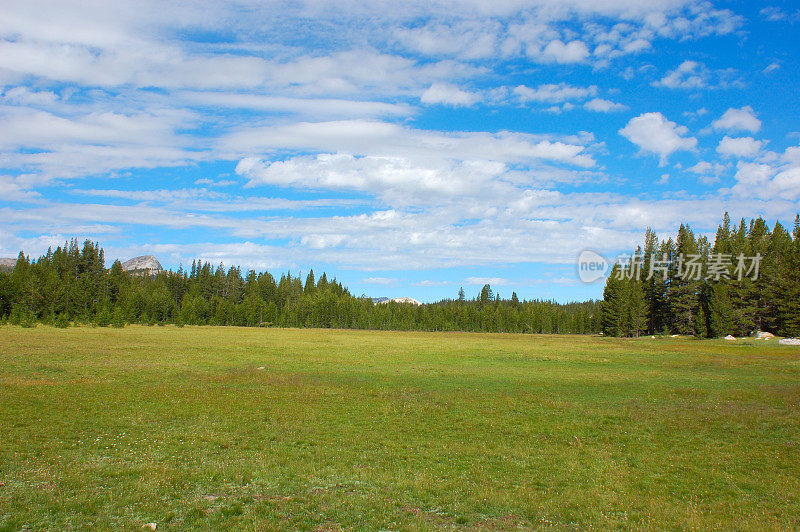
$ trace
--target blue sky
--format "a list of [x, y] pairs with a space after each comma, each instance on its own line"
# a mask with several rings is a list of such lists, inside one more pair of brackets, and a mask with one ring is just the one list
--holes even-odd
[[73, 236], [100, 241], [109, 260], [154, 253], [167, 268], [190, 264], [194, 258], [259, 270], [305, 272], [311, 267], [338, 277], [358, 295], [409, 296], [426, 301], [455, 296], [460, 285], [472, 297], [486, 281], [504, 296], [574, 300], [602, 296], [602, 283], [580, 284], [574, 263], [581, 249], [592, 248], [611, 258], [636, 246], [648, 226], [669, 237], [683, 221], [700, 233], [713, 233], [725, 210], [735, 218], [761, 216], [790, 225], [800, 207], [800, 119], [797, 32], [800, 27], [800, 4], [790, 3], [607, 0], [320, 2], [77, 2], [28, 0], [3, 2], [0, 19], [0, 256], [37, 255]]

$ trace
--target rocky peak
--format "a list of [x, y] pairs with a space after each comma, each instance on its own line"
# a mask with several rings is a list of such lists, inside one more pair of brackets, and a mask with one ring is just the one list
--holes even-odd
[[153, 255], [145, 255], [132, 258], [122, 263], [123, 270], [133, 273], [156, 275], [164, 271], [158, 260]]
[[381, 304], [386, 304], [391, 302], [400, 303], [407, 303], [415, 305], [422, 305], [422, 303], [412, 298], [408, 297], [400, 297], [391, 299], [384, 297], [380, 298], [373, 298], [373, 302]]

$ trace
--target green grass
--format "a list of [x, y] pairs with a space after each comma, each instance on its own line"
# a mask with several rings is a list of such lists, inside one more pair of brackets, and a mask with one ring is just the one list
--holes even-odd
[[28, 329], [0, 326], [0, 530], [88, 528], [140, 530], [143, 523], [158, 522], [158, 529], [367, 529], [421, 530], [445, 527], [479, 529], [549, 528], [796, 529], [800, 526], [800, 349], [763, 342], [674, 339], [611, 339], [595, 337], [176, 327]]

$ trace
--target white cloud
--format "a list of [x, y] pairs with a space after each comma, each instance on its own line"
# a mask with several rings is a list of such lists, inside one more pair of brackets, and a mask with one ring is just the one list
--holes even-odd
[[730, 108], [718, 119], [712, 123], [712, 127], [717, 130], [738, 131], [747, 131], [753, 133], [757, 132], [761, 127], [761, 122], [756, 116], [752, 108], [748, 106], [739, 109], [735, 108]]
[[555, 161], [583, 167], [592, 167], [596, 162], [586, 151], [585, 146], [548, 137], [508, 132], [500, 132], [495, 134], [480, 132], [444, 132], [414, 129], [385, 122], [362, 120], [298, 123], [281, 126], [256, 128], [243, 128], [223, 138], [220, 147], [231, 152], [231, 156], [259, 153], [274, 153], [281, 150], [301, 150], [331, 153], [343, 152], [348, 154], [407, 158], [411, 160], [430, 159], [484, 160], [506, 162], [529, 162], [539, 160]]
[[386, 285], [391, 285], [396, 284], [400, 281], [396, 278], [378, 277], [369, 277], [361, 280], [361, 282], [365, 284]]
[[664, 164], [669, 155], [676, 151], [694, 149], [697, 144], [697, 139], [688, 135], [688, 129], [684, 126], [679, 126], [665, 118], [661, 113], [653, 112], [640, 115], [630, 120], [626, 126], [618, 132], [645, 151], [657, 154], [661, 157], [662, 164]]
[[59, 98], [54, 92], [48, 91], [39, 91], [31, 90], [23, 86], [17, 86], [0, 92], [3, 103], [8, 103], [32, 106], [53, 104]]
[[189, 54], [179, 47], [154, 41], [142, 44], [138, 47], [94, 50], [87, 46], [67, 46], [38, 42], [0, 40], [0, 68], [17, 73], [86, 86], [117, 87], [128, 85], [136, 87], [159, 87], [167, 89], [291, 90], [295, 96], [336, 95], [358, 95], [366, 92], [393, 94], [414, 92], [433, 82], [465, 78], [480, 72], [478, 68], [449, 60], [420, 64], [410, 58], [360, 49], [331, 52], [327, 55], [304, 55], [285, 59], [236, 54]]
[[590, 111], [603, 113], [623, 111], [629, 109], [626, 105], [599, 98], [596, 98], [589, 101], [584, 104], [584, 109]]
[[800, 146], [793, 146], [787, 148], [784, 153], [781, 157], [782, 162], [798, 166], [800, 166]]
[[422, 103], [429, 104], [441, 104], [453, 106], [468, 106], [472, 105], [478, 101], [479, 97], [476, 93], [464, 91], [453, 85], [444, 83], [435, 83], [428, 88], [422, 95], [420, 99]]
[[701, 161], [690, 167], [687, 170], [697, 175], [699, 180], [703, 183], [708, 184], [712, 184], [719, 181], [719, 176], [727, 169], [724, 165], [717, 163], [712, 163], [705, 161]]
[[440, 286], [444, 286], [452, 284], [450, 281], [438, 281], [426, 279], [421, 281], [411, 283], [411, 286], [426, 287]]
[[[66, 234], [91, 235], [78, 229], [102, 231], [122, 227], [127, 232], [143, 230], [139, 227], [202, 227], [204, 238], [224, 238], [222, 243], [138, 246], [187, 264], [194, 258], [260, 268], [324, 262], [363, 269], [396, 269], [398, 263], [410, 269], [539, 261], [572, 264], [579, 251], [590, 242], [602, 252], [629, 248], [639, 242], [644, 227], [651, 226], [659, 233], [672, 232], [679, 223], [689, 223], [694, 227], [716, 227], [720, 213], [729, 210], [733, 218], [758, 212], [770, 218], [792, 216], [797, 203], [773, 198], [761, 200], [754, 193], [743, 197], [735, 204], [722, 197], [645, 200], [606, 193], [561, 193], [553, 191], [525, 190], [531, 201], [518, 205], [511, 205], [520, 195], [519, 189], [483, 197], [464, 198], [443, 207], [382, 210], [353, 215], [252, 218], [214, 216], [169, 205], [157, 207], [145, 205], [48, 204], [22, 212], [0, 207], [0, 238], [9, 227], [9, 222], [43, 234], [56, 234], [61, 227]], [[263, 238], [291, 240], [292, 246], [274, 246], [254, 243]], [[2, 237], [0, 247], [20, 247], [25, 243], [17, 239]], [[126, 258], [139, 254], [129, 247], [122, 256]], [[108, 245], [107, 258], [120, 251]], [[793, 175], [787, 174], [780, 178], [789, 185]]]
[[465, 279], [463, 284], [473, 286], [482, 286], [487, 284], [497, 286], [504, 286], [509, 284], [509, 280], [504, 278], [494, 277], [469, 277]]
[[711, 70], [704, 64], [696, 61], [686, 60], [659, 80], [652, 82], [653, 86], [673, 89], [694, 90], [698, 89], [741, 88], [746, 85], [740, 77], [738, 71], [734, 68]]
[[540, 85], [535, 89], [522, 85], [516, 86], [512, 92], [522, 103], [535, 102], [559, 103], [571, 100], [581, 100], [596, 95], [598, 90], [596, 86], [582, 87], [576, 87], [563, 83], [559, 84], [548, 84]]
[[387, 203], [404, 205], [446, 201], [456, 196], [470, 196], [491, 190], [494, 178], [500, 176], [506, 169], [504, 164], [485, 162], [455, 162], [423, 165], [415, 164], [406, 158], [365, 156], [359, 157], [340, 153], [296, 157], [283, 161], [265, 162], [255, 159], [242, 159], [235, 170], [250, 179], [251, 186], [267, 184], [312, 189], [340, 189], [365, 191], [381, 196]]
[[377, 101], [363, 101], [328, 98], [298, 98], [248, 93], [208, 91], [187, 91], [175, 93], [174, 98], [185, 102], [191, 106], [234, 108], [261, 111], [281, 111], [317, 118], [350, 118], [396, 116], [408, 116], [414, 114], [415, 110], [412, 106], [402, 103], [389, 103]]
[[763, 145], [762, 141], [756, 140], [751, 137], [747, 137], [733, 138], [726, 135], [720, 142], [716, 150], [720, 154], [727, 157], [752, 158], [756, 156], [760, 151]]
[[4, 175], [0, 175], [0, 197], [5, 201], [26, 201], [35, 200], [41, 197], [39, 193], [26, 189], [26, 187], [22, 186], [18, 180], [11, 176]]
[[737, 170], [735, 175], [736, 183], [732, 190], [742, 197], [755, 197], [778, 203], [781, 200], [793, 202], [792, 211], [796, 213], [796, 200], [800, 199], [800, 147], [789, 147], [778, 159], [767, 162], [738, 161]]
[[796, 199], [800, 198], [800, 167], [795, 166], [779, 172], [773, 178], [771, 184], [771, 189], [774, 190], [775, 195], [783, 196], [785, 198], [791, 198]]
[[687, 170], [699, 175], [718, 174], [725, 170], [725, 166], [717, 163], [710, 163], [706, 161], [700, 161], [693, 166], [688, 168]]
[[565, 43], [558, 39], [548, 42], [538, 58], [544, 62], [553, 62], [562, 64], [577, 63], [585, 62], [589, 56], [589, 50], [585, 43], [579, 40], [575, 40]]
[[[47, 0], [6, 3], [0, 26], [0, 35], [14, 37], [1, 45], [0, 62], [7, 71], [93, 87], [150, 86], [165, 88], [258, 88], [281, 85], [306, 91], [347, 92], [363, 86], [403, 87], [403, 77], [416, 86], [455, 79], [444, 74], [466, 66], [443, 62], [428, 65], [395, 55], [369, 53], [364, 49], [404, 47], [404, 51], [427, 56], [456, 58], [462, 61], [503, 57], [527, 52], [538, 61], [570, 64], [588, 61], [590, 47], [605, 59], [642, 51], [656, 38], [679, 39], [729, 33], [741, 26], [743, 19], [726, 10], [706, 4], [676, 0], [642, 3], [626, 0], [593, 3], [582, 0], [554, 3], [550, 0], [501, 2], [491, 5], [470, 0], [453, 3], [404, 1], [389, 8], [373, 2], [351, 2], [335, 7], [316, 0], [271, 6], [250, 2], [184, 2], [168, 5], [152, 0], [121, 0], [111, 5], [94, 2], [90, 9]], [[223, 42], [179, 42], [176, 36], [198, 33], [223, 35]], [[314, 42], [317, 50], [333, 50], [328, 54], [298, 55], [298, 48], [289, 43]]]
[[676, 69], [668, 73], [660, 80], [654, 83], [655, 86], [665, 87], [675, 89], [697, 89], [706, 87], [708, 84], [708, 74], [704, 65], [695, 61], [687, 60], [679, 65]]
[[497, 52], [500, 24], [496, 21], [465, 20], [455, 24], [433, 23], [419, 27], [395, 29], [394, 34], [398, 41], [411, 51], [430, 56], [455, 56], [467, 59], [480, 59], [494, 56]]
[[780, 8], [776, 6], [768, 6], [760, 9], [760, 14], [768, 21], [780, 21], [786, 19], [787, 17], [786, 13]]
[[0, 130], [0, 148], [6, 152], [2, 159], [6, 166], [23, 168], [30, 172], [28, 180], [45, 182], [54, 177], [67, 178], [101, 174], [105, 172], [133, 168], [152, 168], [160, 166], [175, 166], [207, 157], [200, 146], [188, 147], [192, 141], [177, 134], [177, 129], [189, 127], [195, 118], [189, 112], [166, 110], [156, 113], [122, 114], [108, 111], [69, 116], [60, 116], [50, 112], [21, 107], [0, 107], [0, 115], [5, 125]]
[[737, 182], [732, 190], [742, 196], [749, 196], [767, 199], [779, 198], [793, 200], [800, 198], [800, 167], [792, 167], [779, 171], [769, 165], [756, 163], [739, 163], [738, 170], [735, 176]]
[[127, 115], [110, 112], [93, 113], [73, 118], [66, 118], [44, 111], [32, 111], [21, 108], [13, 108], [0, 113], [4, 120], [4, 124], [0, 131], [0, 149], [52, 147], [54, 145], [67, 143], [106, 144], [144, 144], [175, 145], [177, 142], [173, 132], [175, 128], [188, 123], [188, 115], [184, 113], [168, 113], [160, 116], [148, 114]]

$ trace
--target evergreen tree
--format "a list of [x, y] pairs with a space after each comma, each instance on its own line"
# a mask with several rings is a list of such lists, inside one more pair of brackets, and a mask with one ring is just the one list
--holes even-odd
[[791, 246], [787, 249], [787, 256], [781, 264], [778, 283], [779, 291], [776, 295], [776, 305], [780, 326], [779, 333], [789, 336], [800, 336], [800, 215], [795, 220]]
[[315, 282], [315, 278], [314, 273], [312, 268], [308, 274], [306, 279], [305, 284], [303, 291], [307, 294], [313, 293], [316, 288]]
[[623, 322], [624, 318], [625, 296], [625, 291], [624, 282], [622, 279], [622, 268], [618, 263], [613, 266], [604, 288], [601, 310], [601, 325], [603, 334], [607, 336], [620, 336], [625, 334]]
[[671, 317], [672, 332], [684, 335], [690, 335], [694, 333], [696, 325], [695, 315], [699, 312], [699, 305], [700, 283], [702, 274], [700, 257], [697, 243], [691, 230], [682, 224], [679, 229], [676, 244], [676, 267], [670, 269], [668, 294], [669, 310]]

